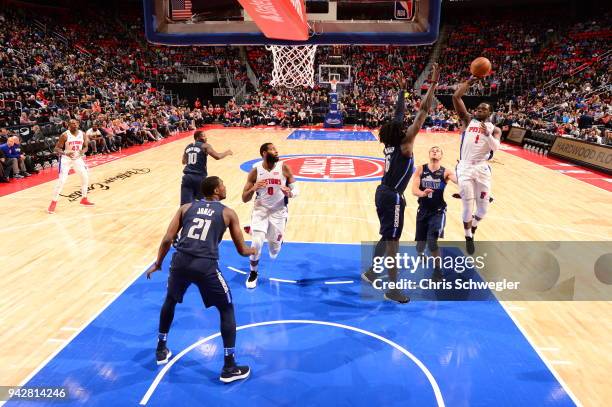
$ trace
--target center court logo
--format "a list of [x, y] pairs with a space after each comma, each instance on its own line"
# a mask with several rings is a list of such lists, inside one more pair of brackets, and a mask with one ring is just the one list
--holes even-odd
[[[310, 155], [291, 155], [281, 156], [280, 159], [289, 166], [297, 180], [301, 181], [322, 182], [356, 182], [379, 181], [383, 174], [384, 170], [384, 159], [376, 157], [345, 155], [308, 154]], [[261, 161], [261, 159], [255, 159], [243, 163], [240, 167], [244, 172], [249, 172], [255, 164]]]

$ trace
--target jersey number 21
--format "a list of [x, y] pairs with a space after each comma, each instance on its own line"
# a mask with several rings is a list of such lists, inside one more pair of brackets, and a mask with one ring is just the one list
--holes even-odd
[[[209, 219], [194, 218], [193, 220], [194, 224], [189, 229], [187, 237], [194, 239], [199, 240], [205, 241], [211, 225], [211, 220]], [[203, 230], [200, 234], [199, 232], [203, 229]]]

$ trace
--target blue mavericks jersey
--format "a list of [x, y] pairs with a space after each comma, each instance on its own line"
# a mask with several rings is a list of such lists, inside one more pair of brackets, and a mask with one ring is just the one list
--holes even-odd
[[446, 203], [444, 200], [444, 191], [446, 184], [444, 175], [445, 173], [445, 168], [441, 167], [435, 171], [430, 170], [427, 164], [424, 164], [420, 182], [419, 189], [423, 191], [428, 188], [434, 190], [429, 197], [419, 197], [418, 199], [419, 209], [423, 209], [431, 211], [437, 211], [446, 208]]
[[224, 221], [223, 214], [224, 205], [217, 201], [211, 201], [201, 200], [199, 201], [194, 201], [191, 206], [184, 214], [182, 220], [182, 229], [178, 241], [174, 244], [177, 251], [196, 257], [208, 258], [218, 260], [219, 256], [218, 251], [218, 246], [227, 227]]
[[207, 153], [204, 146], [204, 143], [198, 141], [190, 144], [186, 147], [184, 152], [187, 158], [187, 163], [183, 171], [186, 174], [190, 174], [207, 175]]
[[401, 152], [401, 146], [385, 146], [384, 152], [385, 156], [385, 172], [381, 181], [381, 184], [390, 188], [403, 195], [414, 170], [413, 163], [414, 163], [413, 156], [409, 157], [405, 157]]

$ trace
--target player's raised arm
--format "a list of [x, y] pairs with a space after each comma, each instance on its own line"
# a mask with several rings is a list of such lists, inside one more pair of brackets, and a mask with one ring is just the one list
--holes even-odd
[[205, 144], [204, 147], [207, 153], [216, 160], [220, 160], [234, 153], [229, 149], [224, 152], [220, 153], [216, 152], [213, 147], [209, 144]]
[[240, 225], [238, 217], [235, 211], [231, 209], [226, 207], [223, 211], [223, 216], [229, 229], [231, 237], [239, 254], [243, 256], [248, 256], [256, 254], [256, 249], [246, 245]]
[[476, 78], [471, 78], [466, 81], [459, 84], [457, 88], [452, 97], [453, 106], [458, 114], [463, 127], [467, 126], [471, 119], [471, 116], [467, 110], [462, 98], [465, 94], [469, 88], [476, 80]]
[[159, 247], [157, 258], [154, 264], [150, 266], [146, 273], [147, 279], [150, 279], [151, 274], [161, 269], [162, 263], [179, 231], [181, 228], [183, 213], [191, 207], [191, 203], [183, 205], [179, 208], [172, 219], [162, 240]]
[[420, 108], [416, 115], [413, 123], [406, 131], [405, 135], [401, 142], [402, 154], [407, 155], [411, 155], [414, 142], [416, 136], [420, 130], [424, 122], [428, 115], [432, 105], [436, 87], [439, 79], [439, 67], [437, 63], [433, 63], [432, 72], [430, 80], [430, 86], [425, 96], [421, 101]]
[[265, 180], [260, 181], [256, 183], [257, 175], [257, 171], [254, 167], [248, 174], [247, 181], [245, 185], [243, 190], [242, 197], [243, 202], [249, 202], [252, 198], [256, 190], [266, 185]]
[[406, 81], [401, 70], [398, 74], [398, 80], [399, 88], [393, 121], [399, 123], [403, 123], [406, 108], [405, 103]]

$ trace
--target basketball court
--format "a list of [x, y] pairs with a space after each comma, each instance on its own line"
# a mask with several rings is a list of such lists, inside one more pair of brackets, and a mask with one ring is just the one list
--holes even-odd
[[[302, 195], [291, 202], [286, 244], [276, 262], [262, 257], [260, 286], [251, 292], [244, 287], [249, 262], [237, 255], [229, 241], [222, 244], [220, 266], [232, 289], [237, 312], [239, 360], [252, 366], [253, 374], [246, 382], [225, 387], [218, 384], [218, 362], [222, 351], [216, 314], [204, 311], [197, 290], [191, 289], [179, 309], [168, 343], [175, 356], [165, 368], [155, 365], [154, 352], [159, 308], [165, 296], [167, 265], [148, 282], [142, 272], [153, 261], [159, 241], [178, 204], [181, 155], [190, 135], [89, 169], [96, 208], [81, 208], [77, 199], [63, 198], [54, 217], [32, 202], [46, 202], [54, 186], [52, 181], [0, 198], [3, 213], [12, 213], [0, 230], [16, 243], [1, 257], [8, 271], [2, 293], [3, 340], [12, 344], [2, 358], [3, 376], [15, 384], [66, 386], [74, 397], [73, 404], [104, 405], [111, 403], [154, 405], [206, 403], [213, 405], [331, 404], [438, 405], [575, 405], [600, 405], [610, 395], [605, 374], [609, 365], [609, 302], [499, 302], [495, 300], [458, 302], [420, 301], [401, 306], [370, 297], [360, 280], [361, 242], [376, 239], [378, 226], [373, 200], [377, 179], [369, 174], [381, 156], [379, 142], [339, 139], [336, 131], [328, 140], [291, 138], [292, 130], [209, 129], [209, 142], [218, 149], [231, 148], [235, 156], [209, 164], [209, 174], [220, 174], [229, 189], [225, 203], [236, 210], [243, 224], [248, 222], [252, 204], [241, 203], [240, 196], [246, 177], [245, 164], [257, 159], [260, 143], [274, 141], [281, 155], [296, 162], [294, 170], [301, 183]], [[612, 230], [610, 222], [592, 222], [610, 208], [609, 192], [501, 150], [493, 163], [495, 196], [488, 223], [481, 228], [481, 240], [605, 240]], [[456, 161], [459, 136], [451, 133], [422, 133], [417, 137], [415, 154], [419, 163], [433, 144], [445, 149], [444, 164]], [[459, 200], [449, 199], [447, 240], [462, 241]], [[409, 244], [414, 226], [415, 200], [407, 198], [405, 243]], [[354, 172], [331, 173], [333, 157], [350, 157]], [[71, 174], [64, 194], [79, 190], [78, 176]], [[325, 158], [326, 169], [322, 174], [309, 170], [319, 157]]]
[[[208, 175], [220, 176], [227, 188], [225, 204], [236, 211], [243, 226], [249, 223], [253, 203], [241, 199], [248, 172], [260, 160], [259, 147], [272, 141], [300, 184], [300, 196], [290, 200], [288, 222], [282, 252], [273, 262], [263, 250], [258, 288], [246, 290], [249, 260], [237, 255], [227, 232], [220, 246], [219, 266], [232, 291], [237, 323], [236, 359], [252, 368], [249, 379], [225, 386], [218, 381], [223, 351], [217, 312], [205, 310], [196, 289], [191, 288], [178, 308], [167, 342], [173, 354], [168, 365], [157, 366], [155, 356], [160, 307], [165, 299], [171, 252], [160, 271], [147, 280], [144, 273], [155, 259], [159, 243], [179, 205], [183, 150], [193, 140], [191, 131], [117, 153], [88, 158], [91, 199], [95, 208], [79, 207], [80, 185], [78, 175], [70, 174], [54, 215], [45, 212], [58, 172], [53, 167], [13, 188], [0, 190], [1, 232], [8, 243], [0, 255], [4, 279], [0, 292], [0, 340], [6, 348], [0, 355], [2, 384], [67, 388], [69, 401], [8, 401], [5, 405], [144, 405], [277, 406], [281, 405], [396, 406], [603, 406], [612, 398], [608, 377], [612, 362], [612, 302], [594, 300], [609, 297], [609, 252], [601, 256], [596, 271], [577, 269], [581, 254], [562, 266], [560, 283], [551, 288], [565, 301], [502, 300], [490, 290], [456, 299], [423, 293], [406, 305], [389, 302], [361, 280], [368, 245], [380, 238], [374, 196], [386, 164], [377, 131], [355, 126], [342, 126], [336, 117], [338, 97], [330, 96], [329, 128], [282, 129], [278, 127], [228, 128], [216, 124], [203, 128], [216, 151], [233, 150], [233, 155], [219, 161], [208, 160]], [[339, 20], [333, 1], [328, 10], [308, 19], [294, 9], [282, 10], [285, 20], [264, 30], [253, 8], [242, 21], [173, 21], [172, 1], [144, 0], [145, 35], [151, 43], [173, 45], [288, 45], [304, 46], [298, 55], [273, 56], [276, 68], [284, 57], [292, 67], [272, 73], [273, 82], [296, 87], [314, 82], [335, 89], [352, 83], [350, 60], [314, 66], [316, 46], [333, 44], [402, 45], [431, 45], [439, 36], [440, 0], [396, 2], [393, 19]], [[477, 242], [549, 242], [550, 251], [561, 257], [566, 242], [609, 242], [612, 232], [612, 178], [504, 143], [491, 161], [494, 200], [478, 232]], [[419, 132], [414, 147], [415, 166], [426, 163], [432, 145], [443, 149], [442, 166], [454, 168], [459, 158], [460, 135], [456, 132]], [[459, 190], [454, 183], [448, 186], [445, 239], [449, 253], [460, 257], [465, 248], [461, 201], [449, 196]], [[417, 200], [407, 189], [404, 233], [400, 242], [406, 252], [416, 255], [413, 243]], [[523, 256], [508, 251], [502, 261], [519, 268]], [[489, 278], [468, 267], [466, 275], [478, 282]], [[299, 69], [299, 79], [286, 77]]]

